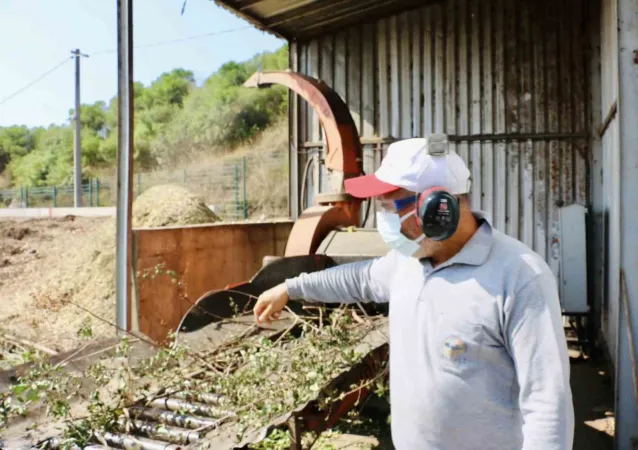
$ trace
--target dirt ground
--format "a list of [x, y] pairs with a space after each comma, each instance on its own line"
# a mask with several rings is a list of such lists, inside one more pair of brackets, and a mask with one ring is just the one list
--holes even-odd
[[46, 325], [51, 316], [44, 313], [47, 305], [39, 304], [33, 293], [46, 287], [46, 275], [53, 268], [61, 264], [69, 254], [83, 247], [90, 232], [103, 223], [105, 218], [87, 218], [71, 216], [65, 218], [53, 219], [0, 220], [0, 327], [6, 332], [19, 337], [48, 345], [55, 351], [56, 343], [46, 335]]
[[[92, 231], [104, 223], [104, 218], [67, 217], [59, 219], [0, 220], [0, 328], [6, 333], [43, 344], [58, 351], [55, 339], [48, 335], [48, 323], [55, 312], [47, 311], [47, 305], [39, 304], [34, 292], [41, 291], [46, 280], [45, 274], [53, 267], [60, 264], [72, 249], [86, 245]], [[606, 368], [602, 362], [572, 358], [571, 378], [576, 416], [575, 450], [611, 450], [613, 446], [614, 421], [613, 414], [613, 393], [610, 378]], [[389, 426], [383, 423], [383, 413], [379, 416], [377, 408], [372, 413], [379, 425], [373, 433], [368, 429], [352, 429], [334, 439], [333, 444], [336, 448], [363, 448], [392, 449]]]

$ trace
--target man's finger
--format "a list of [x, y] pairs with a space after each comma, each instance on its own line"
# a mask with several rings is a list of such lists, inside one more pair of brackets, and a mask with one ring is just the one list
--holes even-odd
[[264, 311], [260, 314], [259, 318], [258, 323], [267, 322], [269, 322], [270, 315], [272, 310], [272, 305], [268, 305]]
[[265, 308], [265, 304], [263, 302], [259, 302], [259, 300], [254, 307], [253, 310], [254, 317], [257, 322], [259, 321], [259, 317], [264, 309]]

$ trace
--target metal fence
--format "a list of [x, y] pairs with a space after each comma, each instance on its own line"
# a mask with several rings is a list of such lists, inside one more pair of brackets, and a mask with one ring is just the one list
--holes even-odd
[[[287, 214], [288, 172], [287, 153], [279, 151], [225, 159], [223, 163], [203, 168], [191, 168], [174, 171], [141, 172], [134, 175], [133, 186], [134, 198], [153, 186], [168, 184], [176, 184], [186, 187], [189, 191], [203, 199], [216, 214], [225, 219], [245, 219], [258, 216], [274, 216]], [[0, 191], [0, 207], [73, 207], [73, 185], [57, 186], [21, 187]], [[99, 206], [114, 206], [116, 202], [116, 178], [95, 178], [82, 185], [82, 205], [90, 207]]]

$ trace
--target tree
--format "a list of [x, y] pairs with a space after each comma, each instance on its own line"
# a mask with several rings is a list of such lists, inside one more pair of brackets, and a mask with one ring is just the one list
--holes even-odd
[[[196, 85], [193, 72], [180, 67], [163, 73], [147, 86], [139, 82], [134, 82], [134, 141], [136, 170], [154, 169], [159, 165], [172, 164], [185, 155], [195, 153], [225, 152], [255, 135], [278, 119], [287, 109], [287, 90], [280, 86], [264, 89], [246, 89], [242, 85], [256, 70], [284, 70], [288, 64], [288, 47], [284, 46], [275, 52], [262, 52], [243, 62], [230, 61], [223, 65], [200, 86]], [[67, 125], [32, 129], [22, 126], [0, 128], [0, 171], [9, 170], [14, 186], [36, 186], [71, 182], [73, 171], [73, 121], [69, 120]], [[108, 102], [102, 101], [81, 105], [82, 172], [85, 179], [100, 169], [114, 167], [117, 153], [117, 97], [113, 96]], [[69, 117], [74, 117], [74, 110], [70, 110]]]

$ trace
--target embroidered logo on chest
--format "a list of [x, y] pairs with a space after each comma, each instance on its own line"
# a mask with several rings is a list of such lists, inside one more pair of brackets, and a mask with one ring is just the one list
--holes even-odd
[[464, 356], [467, 351], [467, 344], [461, 339], [457, 337], [452, 336], [445, 339], [443, 343], [443, 355], [446, 359], [454, 361], [461, 362], [465, 359]]

